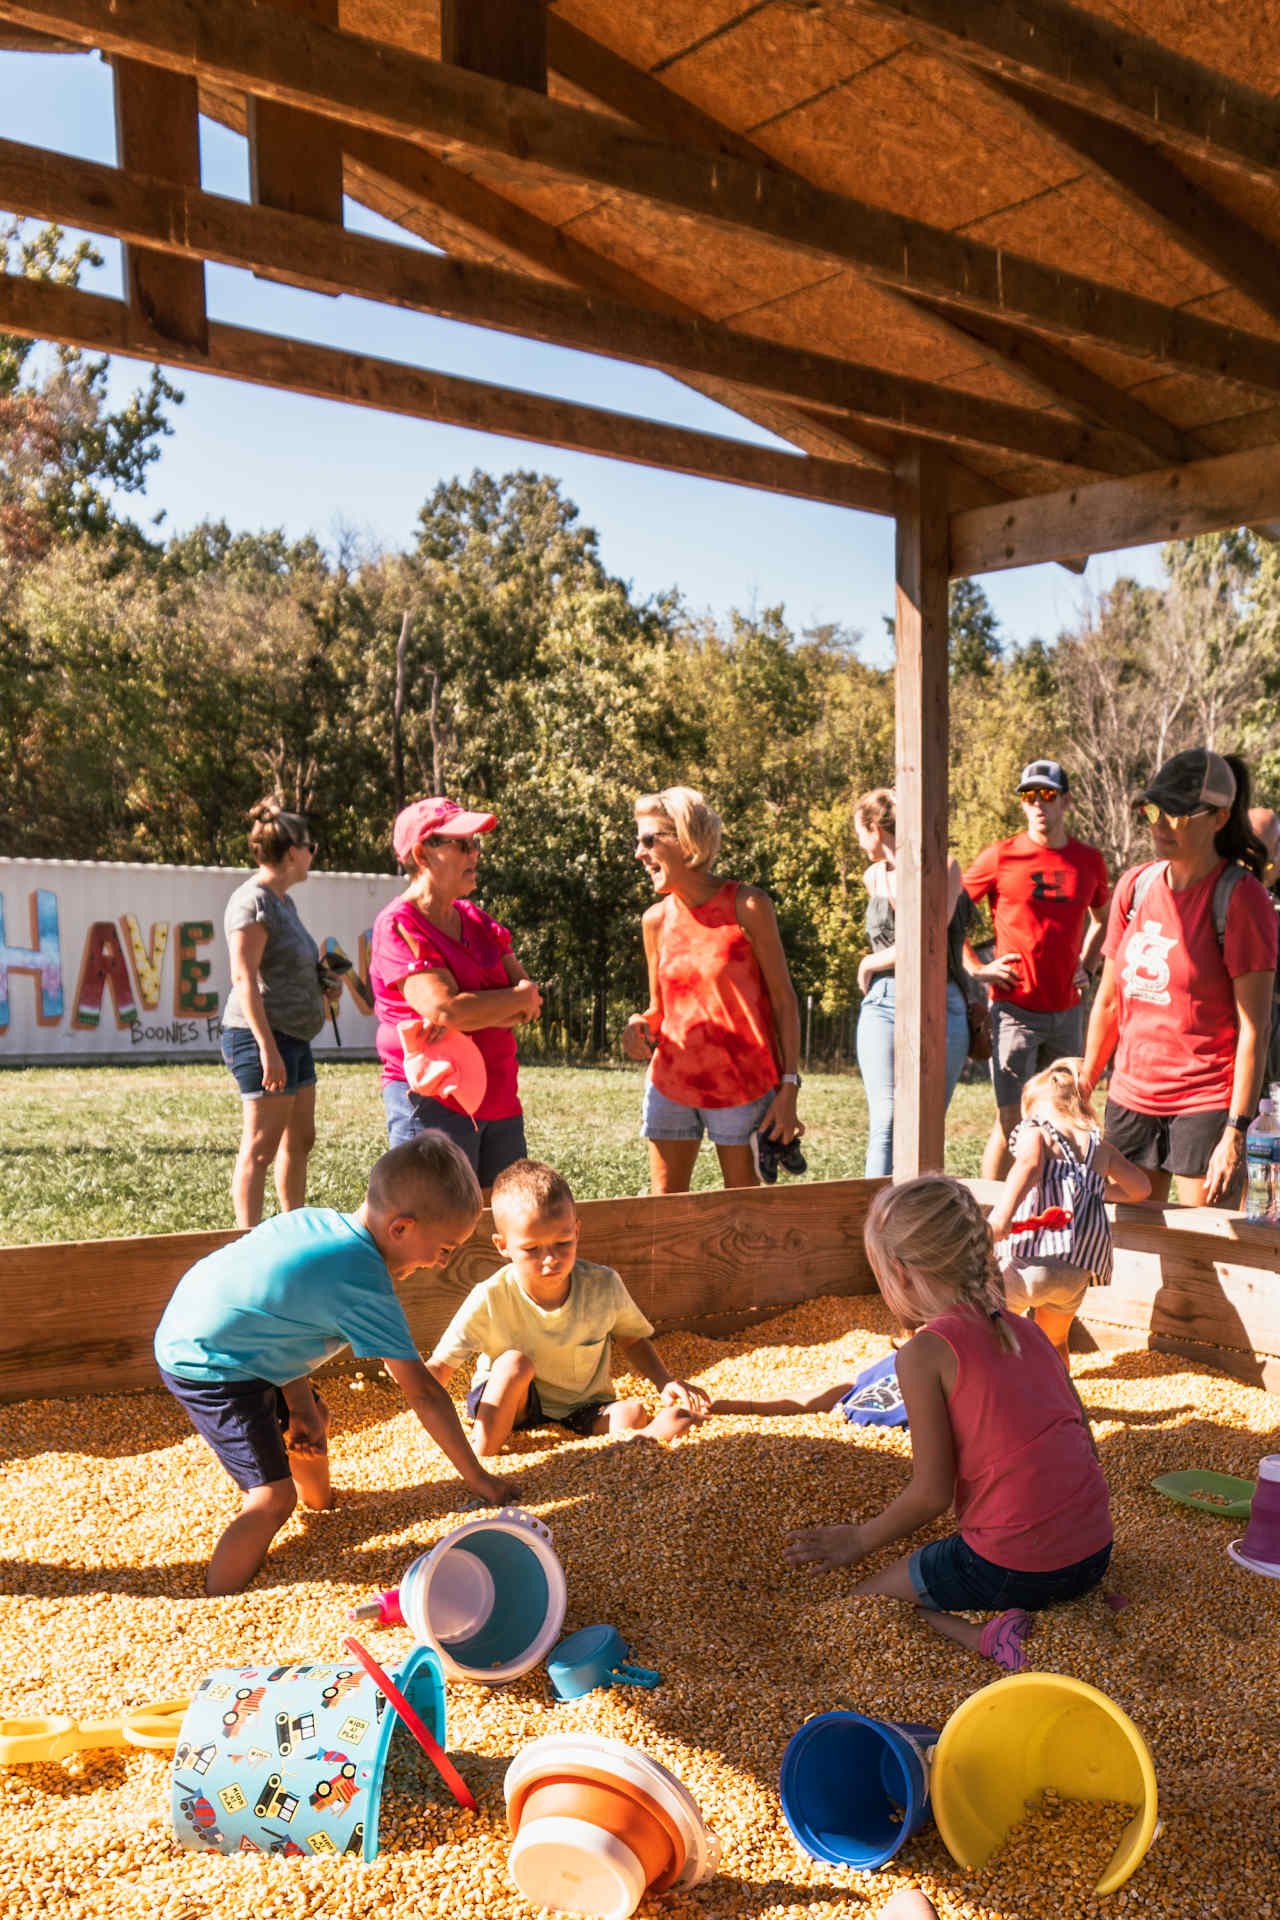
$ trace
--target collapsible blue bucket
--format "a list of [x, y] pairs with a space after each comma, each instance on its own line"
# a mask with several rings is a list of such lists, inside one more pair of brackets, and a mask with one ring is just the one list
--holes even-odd
[[[378, 1851], [378, 1818], [386, 1764], [398, 1720], [377, 1684], [354, 1663], [266, 1662], [214, 1671], [199, 1683], [181, 1727], [172, 1769], [171, 1814], [176, 1839], [187, 1849], [228, 1853], [263, 1853], [295, 1857], [337, 1854], [372, 1862]], [[445, 1696], [438, 1658], [429, 1647], [415, 1646], [395, 1674], [396, 1683], [442, 1747], [446, 1745]]]
[[517, 1678], [544, 1659], [559, 1637], [567, 1604], [565, 1576], [546, 1524], [520, 1509], [510, 1508], [482, 1515], [455, 1528], [407, 1568], [400, 1581], [398, 1603], [404, 1621], [419, 1642], [432, 1647], [446, 1676], [495, 1686]]
[[805, 1723], [790, 1740], [783, 1757], [780, 1782], [782, 1804], [787, 1823], [802, 1848], [813, 1857], [828, 1864], [870, 1871], [884, 1866], [930, 1817], [929, 1784], [930, 1753], [939, 1736], [935, 1729], [920, 1724], [883, 1722], [846, 1709], [817, 1715]]

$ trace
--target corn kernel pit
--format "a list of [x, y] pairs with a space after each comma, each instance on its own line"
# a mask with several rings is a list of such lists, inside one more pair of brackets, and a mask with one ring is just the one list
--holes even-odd
[[[957, 1868], [930, 1825], [880, 1874], [848, 1873], [809, 1859], [790, 1837], [776, 1791], [782, 1749], [807, 1715], [840, 1706], [936, 1726], [998, 1670], [939, 1639], [896, 1602], [848, 1598], [857, 1575], [786, 1571], [779, 1546], [790, 1526], [875, 1512], [907, 1479], [910, 1447], [904, 1433], [846, 1428], [838, 1413], [772, 1420], [716, 1418], [675, 1448], [519, 1435], [505, 1457], [524, 1504], [549, 1524], [569, 1582], [566, 1631], [601, 1620], [615, 1624], [664, 1683], [654, 1692], [620, 1688], [553, 1705], [541, 1668], [503, 1690], [448, 1684], [448, 1746], [481, 1806], [477, 1816], [455, 1809], [398, 1735], [381, 1807], [382, 1852], [374, 1863], [186, 1853], [170, 1835], [166, 1756], [116, 1750], [0, 1771], [0, 1920], [54, 1913], [136, 1920], [350, 1920], [379, 1914], [533, 1918], [507, 1879], [502, 1775], [518, 1748], [547, 1733], [588, 1730], [640, 1745], [684, 1780], [726, 1847], [721, 1873], [700, 1889], [641, 1907], [672, 1920], [807, 1920], [876, 1912], [903, 1886], [919, 1886], [946, 1920], [1069, 1919], [1115, 1910], [1178, 1920], [1225, 1913], [1280, 1914], [1280, 1671], [1275, 1637], [1280, 1585], [1243, 1573], [1224, 1552], [1243, 1525], [1180, 1507], [1150, 1489], [1153, 1474], [1195, 1465], [1252, 1478], [1262, 1454], [1280, 1449], [1280, 1407], [1264, 1393], [1166, 1355], [1135, 1352], [1077, 1357], [1073, 1368], [1110, 1480], [1118, 1543], [1104, 1591], [1039, 1616], [1028, 1650], [1032, 1667], [1070, 1673], [1106, 1691], [1142, 1729], [1155, 1761], [1164, 1831], [1122, 1894], [1100, 1901], [1092, 1892], [1112, 1808], [1036, 1810], [980, 1874]], [[407, 1563], [464, 1518], [458, 1484], [387, 1380], [365, 1365], [325, 1381], [334, 1416], [335, 1511], [294, 1516], [252, 1589], [221, 1601], [196, 1597], [211, 1542], [235, 1509], [236, 1493], [163, 1392], [0, 1408], [4, 1495], [3, 1716], [99, 1715], [188, 1692], [212, 1668], [270, 1657], [333, 1659], [352, 1604], [396, 1582]], [[851, 1374], [887, 1350], [891, 1322], [877, 1297], [814, 1301], [728, 1340], [678, 1332], [662, 1342], [671, 1370], [724, 1395], [769, 1394]], [[379, 1661], [393, 1666], [410, 1643], [401, 1630], [368, 1636]], [[618, 1391], [650, 1392], [623, 1375]]]

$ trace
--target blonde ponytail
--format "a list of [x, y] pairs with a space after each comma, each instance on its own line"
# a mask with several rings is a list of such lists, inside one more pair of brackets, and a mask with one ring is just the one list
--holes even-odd
[[960, 1309], [990, 1320], [995, 1339], [1013, 1353], [1020, 1351], [1016, 1335], [1004, 1317], [1005, 1290], [986, 1220], [973, 1194], [961, 1182], [946, 1176], [930, 1174], [882, 1190], [873, 1201], [864, 1232], [864, 1243], [883, 1298], [903, 1327], [915, 1330], [943, 1313]]

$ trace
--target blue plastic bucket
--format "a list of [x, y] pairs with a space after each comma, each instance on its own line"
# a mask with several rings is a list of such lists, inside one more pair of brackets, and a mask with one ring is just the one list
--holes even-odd
[[417, 1640], [432, 1647], [446, 1676], [487, 1684], [502, 1684], [521, 1675], [543, 1660], [559, 1637], [566, 1608], [566, 1582], [546, 1525], [521, 1509], [505, 1509], [481, 1516], [452, 1529], [433, 1549], [417, 1558], [403, 1574], [399, 1588], [399, 1611]]
[[[372, 1862], [378, 1852], [378, 1816], [387, 1756], [399, 1720], [374, 1682], [355, 1663], [267, 1662], [214, 1671], [199, 1683], [181, 1727], [172, 1771], [171, 1814], [175, 1835], [184, 1848], [227, 1853], [259, 1852], [296, 1857], [343, 1854]], [[438, 1660], [432, 1649], [413, 1647], [394, 1680], [441, 1746], [446, 1746], [445, 1693]]]
[[885, 1865], [929, 1817], [929, 1753], [939, 1737], [935, 1729], [920, 1724], [883, 1722], [846, 1709], [814, 1716], [794, 1734], [783, 1756], [780, 1783], [783, 1811], [794, 1837], [809, 1855], [828, 1864], [872, 1871]]

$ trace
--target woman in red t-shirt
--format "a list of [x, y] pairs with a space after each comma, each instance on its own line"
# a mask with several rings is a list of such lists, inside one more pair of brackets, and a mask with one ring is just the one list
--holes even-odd
[[713, 871], [723, 824], [699, 792], [676, 786], [637, 801], [637, 855], [660, 898], [642, 917], [650, 993], [648, 1009], [630, 1017], [622, 1038], [627, 1057], [648, 1062], [641, 1133], [649, 1142], [652, 1192], [688, 1192], [704, 1130], [715, 1146], [727, 1188], [759, 1184], [756, 1142], [762, 1135], [785, 1148], [804, 1130], [797, 1123], [799, 1011], [771, 901], [761, 889], [724, 878]]
[[1245, 1133], [1255, 1110], [1267, 1054], [1277, 941], [1275, 912], [1259, 878], [1267, 855], [1248, 822], [1249, 776], [1242, 760], [1194, 748], [1170, 759], [1133, 803], [1149, 822], [1156, 861], [1126, 871], [1115, 889], [1104, 946], [1105, 964], [1088, 1031], [1082, 1080], [1087, 1098], [1109, 1060], [1115, 1056], [1104, 1120], [1104, 1140], [1151, 1175], [1153, 1200], [1165, 1201], [1173, 1178], [1182, 1205], [1231, 1204], [1243, 1170]]
[[[374, 923], [370, 972], [378, 1024], [376, 1037], [390, 1145], [402, 1144], [430, 1127], [447, 1133], [467, 1154], [486, 1194], [498, 1172], [527, 1153], [519, 1095], [514, 1029], [539, 1015], [540, 992], [512, 951], [510, 932], [469, 899], [477, 880], [478, 836], [495, 828], [494, 815], [466, 812], [453, 800], [435, 797], [417, 801], [398, 814], [393, 831], [394, 852], [410, 876], [406, 892], [379, 913]], [[458, 1103], [418, 1094], [408, 1086], [399, 1023], [417, 1018], [434, 1027], [471, 1035], [486, 1065], [486, 1090], [473, 1118]]]

